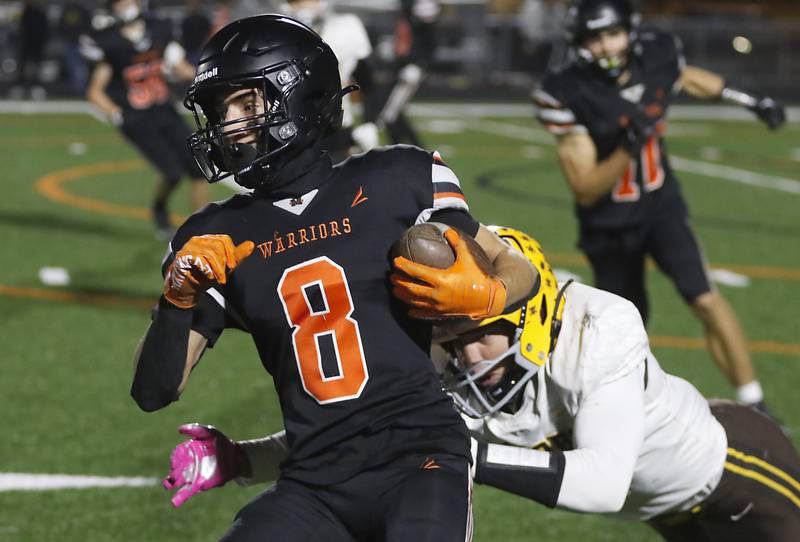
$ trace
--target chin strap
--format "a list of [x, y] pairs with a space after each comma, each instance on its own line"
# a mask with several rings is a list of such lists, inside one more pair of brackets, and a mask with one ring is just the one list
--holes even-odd
[[[321, 129], [329, 128], [337, 129], [341, 123], [342, 113], [341, 101], [343, 97], [350, 93], [360, 89], [359, 85], [353, 84], [341, 89], [331, 96], [329, 100], [320, 110], [318, 119]], [[324, 127], [325, 119], [328, 119], [328, 126]]]
[[548, 356], [551, 355], [556, 346], [559, 334], [560, 334], [562, 323], [562, 319], [559, 310], [561, 304], [565, 301], [564, 292], [573, 281], [573, 279], [569, 279], [559, 290], [555, 302], [553, 319], [551, 325], [551, 344], [548, 352]]

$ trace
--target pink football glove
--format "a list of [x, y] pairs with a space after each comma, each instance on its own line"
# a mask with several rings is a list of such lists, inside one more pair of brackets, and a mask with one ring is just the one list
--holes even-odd
[[230, 480], [243, 474], [243, 465], [247, 460], [242, 450], [232, 441], [221, 432], [212, 426], [191, 423], [179, 426], [179, 432], [192, 438], [175, 447], [170, 458], [170, 473], [163, 481], [165, 489], [179, 488], [170, 501], [177, 508], [197, 493], [222, 486]]

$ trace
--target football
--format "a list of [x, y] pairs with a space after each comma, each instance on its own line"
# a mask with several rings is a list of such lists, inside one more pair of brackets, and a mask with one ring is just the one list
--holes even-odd
[[[444, 232], [451, 227], [444, 224], [433, 222], [429, 222], [416, 225], [408, 228], [397, 242], [392, 246], [391, 258], [402, 256], [411, 261], [440, 269], [445, 269], [451, 266], [455, 260], [455, 254], [444, 236]], [[487, 255], [478, 243], [470, 236], [453, 227], [465, 241], [470, 252], [474, 257], [481, 270], [488, 274], [493, 273], [493, 267]]]

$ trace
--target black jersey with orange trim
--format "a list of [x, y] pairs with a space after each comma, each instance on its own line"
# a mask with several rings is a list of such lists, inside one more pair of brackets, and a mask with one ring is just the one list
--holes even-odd
[[105, 93], [124, 111], [126, 121], [165, 106], [172, 107], [169, 103], [171, 97], [170, 90], [163, 72], [164, 52], [167, 46], [173, 39], [171, 26], [168, 21], [148, 17], [144, 19], [145, 29], [143, 37], [135, 43], [122, 35], [118, 26], [114, 26], [101, 30], [91, 36], [92, 45], [84, 45], [84, 51], [88, 51], [87, 56], [95, 62], [106, 62], [112, 67], [112, 76]]
[[194, 214], [178, 231], [170, 247], [176, 252], [190, 237], [203, 234], [229, 234], [236, 244], [252, 239], [257, 248], [231, 275], [227, 283], [208, 292], [215, 302], [202, 304], [202, 322], [192, 327], [213, 342], [222, 331], [224, 319], [208, 312], [224, 312], [252, 335], [264, 367], [272, 375], [281, 405], [290, 449], [283, 476], [322, 485], [347, 479], [355, 473], [412, 452], [444, 452], [470, 457], [465, 427], [442, 388], [429, 357], [431, 325], [407, 317], [407, 307], [392, 297], [389, 282], [391, 246], [409, 226], [432, 219], [457, 225], [474, 236], [479, 225], [471, 217], [456, 175], [434, 154], [406, 145], [375, 150], [349, 159], [334, 167], [326, 156], [304, 174], [303, 187], [315, 186], [306, 193], [283, 199], [253, 195], [236, 196]]
[[587, 133], [596, 145], [598, 162], [604, 160], [622, 143], [626, 118], [634, 114], [645, 114], [656, 130], [610, 193], [591, 206], [577, 206], [577, 214], [584, 227], [609, 229], [636, 226], [648, 219], [665, 212], [686, 214], [687, 210], [667, 157], [663, 137], [666, 111], [683, 67], [683, 59], [679, 42], [671, 35], [658, 32], [642, 32], [631, 55], [629, 81], [623, 86], [597, 75], [591, 67], [576, 61], [560, 71], [548, 73], [540, 86], [531, 95], [538, 108], [537, 117], [552, 134], [560, 136], [578, 132]]

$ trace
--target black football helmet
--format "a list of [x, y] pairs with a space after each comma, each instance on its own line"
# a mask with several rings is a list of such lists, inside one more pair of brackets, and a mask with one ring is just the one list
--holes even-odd
[[[187, 92], [184, 104], [194, 115], [197, 129], [189, 139], [189, 145], [206, 179], [212, 183], [232, 174], [238, 184], [252, 189], [266, 184], [293, 157], [316, 142], [325, 130], [340, 125], [342, 113], [341, 98], [355, 87], [341, 88], [337, 59], [330, 47], [312, 30], [296, 20], [281, 15], [267, 14], [237, 20], [218, 31], [204, 47], [193, 83]], [[225, 122], [216, 111], [216, 102], [228, 94], [244, 88], [259, 88], [264, 104], [263, 113]], [[231, 142], [231, 136], [251, 132], [256, 136], [254, 144]]]
[[[640, 17], [629, 0], [575, 0], [568, 11], [568, 19], [567, 30], [569, 38], [579, 60], [589, 65], [602, 75], [612, 79], [618, 78], [626, 68], [630, 54], [635, 46], [637, 38], [637, 30]], [[621, 28], [629, 33], [629, 45], [627, 51], [618, 58], [595, 58], [592, 54], [584, 45], [586, 40], [601, 32], [614, 28]]]

